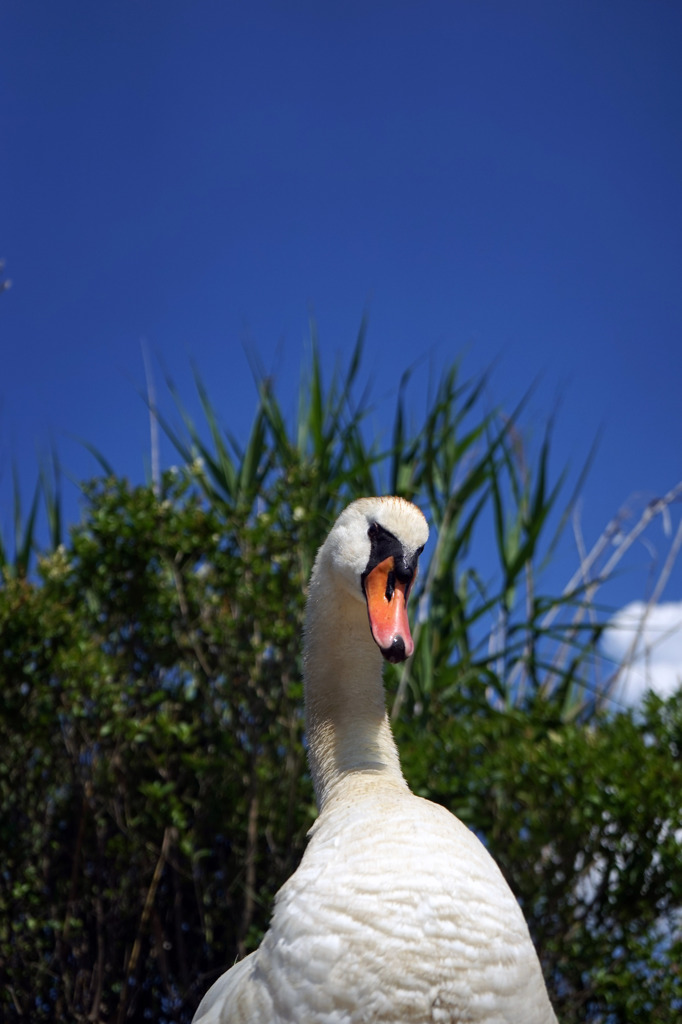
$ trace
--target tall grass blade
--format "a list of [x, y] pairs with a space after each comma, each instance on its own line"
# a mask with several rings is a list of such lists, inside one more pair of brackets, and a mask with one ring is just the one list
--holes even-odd
[[205, 419], [208, 426], [213, 446], [213, 454], [209, 451], [194, 428], [190, 435], [202, 456], [210, 467], [215, 482], [228, 499], [234, 501], [237, 494], [239, 475], [224, 441], [218, 419], [202, 379], [196, 367], [194, 373], [195, 384]]
[[16, 463], [13, 467], [15, 556], [13, 570], [18, 577], [25, 577], [28, 573], [31, 557], [34, 550], [36, 522], [41, 491], [40, 480], [37, 482], [30, 508], [26, 520], [23, 520], [20, 484]]
[[49, 467], [45, 462], [41, 462], [40, 471], [40, 483], [42, 491], [47, 521], [49, 542], [49, 547], [52, 552], [56, 551], [62, 543], [63, 537], [62, 505], [61, 492], [61, 469], [58, 454], [53, 446]]
[[271, 459], [266, 457], [268, 452], [266, 441], [266, 418], [264, 410], [260, 408], [257, 413], [241, 463], [237, 498], [244, 504], [248, 506], [256, 499], [261, 485], [271, 464]]
[[[271, 439], [274, 443], [276, 457], [283, 467], [291, 466], [293, 450], [287, 429], [285, 420], [269, 379], [264, 377], [257, 381], [260, 405], [268, 427]], [[300, 388], [300, 401], [304, 389]], [[303, 450], [299, 447], [299, 453]]]
[[116, 475], [111, 464], [97, 447], [82, 438], [75, 439], [93, 456], [100, 467], [103, 473], [107, 477], [112, 477]]

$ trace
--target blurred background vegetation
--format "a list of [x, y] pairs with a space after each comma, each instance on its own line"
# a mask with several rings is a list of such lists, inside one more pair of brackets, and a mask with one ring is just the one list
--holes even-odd
[[[252, 431], [244, 443], [225, 432], [200, 378], [196, 380], [205, 422], [194, 425], [176, 394], [180, 423], [159, 423], [176, 448], [178, 465], [162, 471], [155, 461], [148, 485], [132, 486], [99, 457], [103, 475], [83, 484], [83, 519], [64, 533], [57, 455], [41, 468], [33, 501], [24, 509], [15, 487], [14, 538], [0, 538], [0, 836], [0, 1018], [6, 1021], [189, 1021], [203, 993], [224, 969], [260, 942], [277, 889], [296, 866], [316, 811], [302, 741], [301, 620], [314, 553], [340, 510], [358, 495], [393, 492], [418, 502], [430, 520], [432, 535], [412, 601], [416, 652], [407, 666], [386, 666], [389, 707], [407, 779], [416, 792], [447, 806], [480, 835], [500, 864], [527, 916], [561, 1022], [673, 1022], [682, 1011], [679, 912], [682, 901], [682, 697], [650, 697], [634, 711], [613, 700], [620, 667], [604, 663], [598, 643], [609, 612], [599, 604], [600, 590], [630, 546], [679, 495], [678, 488], [651, 505], [614, 550], [609, 531], [578, 559], [565, 588], [549, 590], [545, 582], [583, 481], [570, 493], [550, 463], [550, 432], [533, 447], [524, 439], [523, 406], [507, 414], [489, 410], [486, 379], [463, 381], [456, 364], [444, 371], [425, 418], [415, 426], [406, 374], [387, 441], [367, 439], [368, 398], [358, 398], [363, 331], [346, 365], [325, 385], [315, 347], [304, 368], [296, 417], [288, 420], [271, 381], [261, 373]], [[495, 559], [495, 572], [483, 571], [474, 556], [482, 544]], [[37, 546], [37, 515], [47, 517], [48, 541]]]

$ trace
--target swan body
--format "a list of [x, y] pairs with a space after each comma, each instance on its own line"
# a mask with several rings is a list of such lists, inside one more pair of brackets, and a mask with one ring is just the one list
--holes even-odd
[[411, 794], [403, 777], [385, 709], [381, 670], [383, 657], [397, 662], [413, 652], [405, 606], [429, 530], [419, 509], [400, 498], [372, 498], [354, 502], [340, 516], [317, 556], [312, 575], [306, 615], [304, 670], [309, 760], [320, 812], [299, 867], [277, 893], [271, 924], [259, 948], [222, 976], [206, 994], [193, 1021], [200, 1024], [557, 1024], [522, 911], [493, 859], [472, 832], [444, 808]]

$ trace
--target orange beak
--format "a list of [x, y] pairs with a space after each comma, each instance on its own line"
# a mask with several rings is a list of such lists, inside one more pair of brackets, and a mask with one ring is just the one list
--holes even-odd
[[364, 579], [364, 586], [371, 631], [375, 641], [388, 661], [395, 663], [402, 661], [409, 657], [414, 651], [414, 644], [410, 631], [406, 607], [411, 580], [407, 583], [399, 580], [394, 570], [394, 557], [390, 556], [375, 566]]

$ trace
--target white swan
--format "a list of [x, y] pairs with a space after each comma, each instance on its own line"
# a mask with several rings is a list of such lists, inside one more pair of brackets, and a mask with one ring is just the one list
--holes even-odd
[[320, 811], [300, 866], [278, 893], [270, 926], [259, 948], [221, 977], [206, 994], [194, 1018], [195, 1024], [465, 1024], [556, 1024], [540, 968], [521, 910], [494, 861], [473, 833], [442, 807], [413, 795], [406, 785], [385, 710], [381, 658], [400, 662], [413, 652], [405, 605], [429, 527], [418, 508], [399, 498], [368, 498], [354, 502], [341, 515], [317, 555], [310, 583], [305, 632], [305, 703], [310, 765]]

